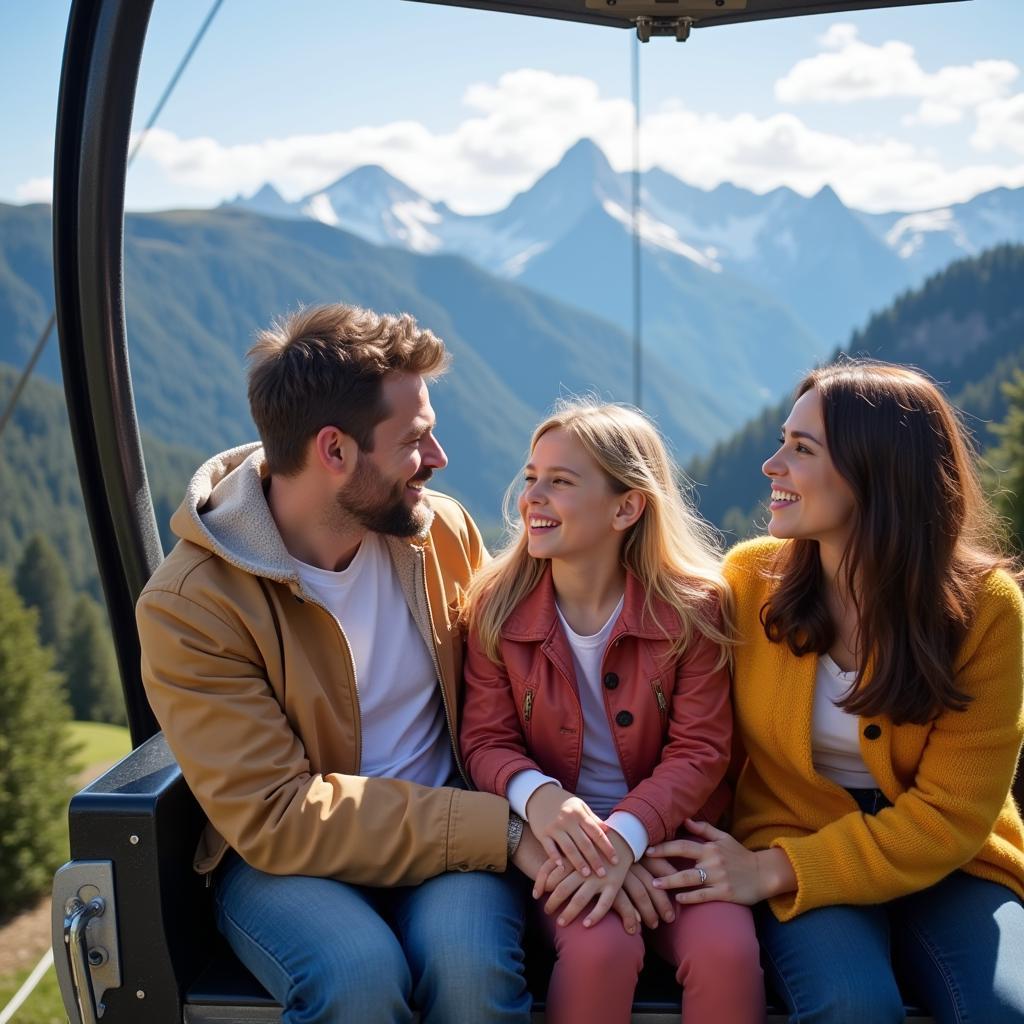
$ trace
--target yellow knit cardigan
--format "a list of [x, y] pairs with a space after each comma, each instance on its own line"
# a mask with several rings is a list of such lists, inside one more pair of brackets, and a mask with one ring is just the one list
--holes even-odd
[[974, 698], [965, 712], [945, 711], [932, 723], [895, 725], [885, 715], [860, 719], [860, 751], [879, 788], [894, 805], [872, 816], [861, 813], [850, 795], [841, 787], [816, 773], [812, 765], [811, 726], [817, 655], [795, 657], [786, 645], [768, 642], [759, 615], [774, 585], [765, 573], [784, 541], [761, 539], [737, 545], [726, 557], [726, 575], [735, 594], [739, 641], [735, 654], [734, 683], [735, 728], [746, 753], [736, 788], [733, 834], [751, 850], [782, 847], [792, 863], [797, 879], [797, 891], [772, 898], [771, 907], [780, 922], [825, 905], [881, 903], [926, 888], [958, 869], [1003, 884], [1024, 898], [1024, 824], [1009, 793], [1024, 734], [1024, 600], [1016, 583], [1005, 572], [994, 572], [986, 579], [973, 624], [955, 660], [957, 687]]

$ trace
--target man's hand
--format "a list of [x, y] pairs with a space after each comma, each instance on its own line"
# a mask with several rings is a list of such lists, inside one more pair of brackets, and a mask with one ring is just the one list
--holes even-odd
[[[525, 809], [528, 823], [550, 859], [561, 861], [563, 854], [575, 870], [585, 878], [589, 877], [592, 871], [604, 878], [607, 861], [616, 866], [618, 855], [603, 827], [603, 822], [584, 801], [562, 789], [552, 782], [541, 786], [530, 796]], [[629, 852], [629, 864], [633, 860]]]
[[582, 872], [574, 871], [561, 880], [554, 888], [544, 906], [545, 914], [558, 914], [557, 922], [559, 926], [568, 925], [586, 908], [596, 900], [595, 904], [583, 921], [584, 927], [591, 927], [599, 922], [606, 914], [623, 888], [623, 883], [633, 863], [633, 853], [626, 841], [614, 830], [609, 830], [607, 836], [616, 853], [616, 858], [603, 875], [596, 876], [583, 876]]
[[513, 865], [531, 880], [535, 880], [542, 868], [552, 865], [539, 841], [527, 822], [524, 827], [517, 849], [512, 858]]

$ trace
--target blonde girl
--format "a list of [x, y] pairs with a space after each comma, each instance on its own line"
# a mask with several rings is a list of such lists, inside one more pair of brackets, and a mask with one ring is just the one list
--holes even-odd
[[460, 742], [475, 785], [504, 796], [528, 823], [515, 861], [534, 881], [534, 898], [545, 898], [542, 918], [557, 955], [548, 993], [547, 1018], [555, 1024], [627, 1022], [647, 942], [676, 967], [687, 1024], [742, 1023], [763, 1019], [764, 995], [752, 920], [748, 909], [724, 902], [677, 910], [653, 884], [653, 878], [675, 868], [645, 857], [646, 846], [677, 836], [687, 818], [717, 822], [729, 799], [723, 780], [730, 752], [728, 594], [710, 536], [679, 492], [678, 474], [655, 427], [635, 408], [575, 401], [564, 405], [535, 430], [518, 500], [519, 519], [512, 545], [478, 574], [470, 590], [466, 693]]

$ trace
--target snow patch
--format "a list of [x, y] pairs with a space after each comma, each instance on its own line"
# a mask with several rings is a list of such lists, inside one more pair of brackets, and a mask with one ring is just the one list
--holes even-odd
[[924, 245], [924, 236], [931, 233], [945, 232], [954, 234], [954, 239], [958, 245], [966, 246], [966, 240], [961, 229], [955, 220], [952, 209], [943, 208], [910, 214], [901, 218], [890, 228], [885, 237], [886, 244], [905, 260], [911, 257]]
[[429, 224], [439, 224], [442, 219], [440, 215], [426, 199], [420, 199], [415, 201], [397, 202], [392, 205], [390, 212], [401, 227], [396, 234], [414, 251], [422, 253], [436, 252], [442, 245], [442, 241], [425, 226]]
[[[722, 272], [722, 266], [706, 252], [702, 252], [682, 240], [675, 229], [667, 224], [653, 219], [641, 210], [638, 220], [637, 228], [640, 238], [649, 244], [685, 257], [694, 263], [715, 273]], [[634, 228], [634, 221], [631, 213], [610, 199], [605, 199], [602, 204], [604, 211], [615, 220], [623, 224], [631, 232]]]
[[337, 227], [340, 221], [329, 198], [326, 193], [319, 193], [309, 198], [308, 202], [302, 207], [302, 212], [308, 216], [332, 227]]
[[500, 272], [504, 277], [515, 278], [522, 274], [530, 260], [550, 247], [550, 243], [544, 242], [537, 242], [509, 258], [501, 267]]

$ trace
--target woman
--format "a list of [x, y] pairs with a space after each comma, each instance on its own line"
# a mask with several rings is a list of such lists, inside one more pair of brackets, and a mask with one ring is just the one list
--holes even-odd
[[1022, 596], [994, 539], [996, 532], [977, 479], [968, 442], [954, 411], [931, 382], [912, 369], [850, 360], [811, 373], [802, 382], [776, 452], [762, 467], [771, 482], [771, 537], [740, 545], [728, 556], [726, 573], [735, 593], [738, 636], [734, 677], [735, 726], [742, 746], [732, 836], [694, 821], [687, 826], [707, 843], [673, 840], [651, 848], [652, 857], [690, 856], [695, 866], [678, 872], [663, 864], [659, 887], [687, 889], [675, 897], [682, 904], [721, 900], [754, 905], [767, 970], [796, 1022], [903, 1021], [899, 981], [909, 999], [921, 1000], [939, 1021], [1024, 1022], [1024, 825], [1009, 792], [1022, 740]]

